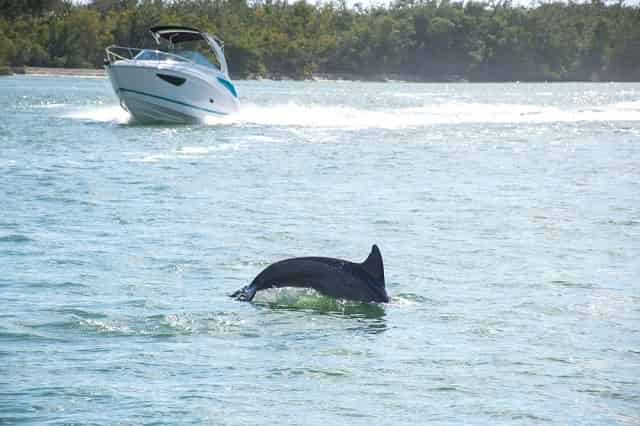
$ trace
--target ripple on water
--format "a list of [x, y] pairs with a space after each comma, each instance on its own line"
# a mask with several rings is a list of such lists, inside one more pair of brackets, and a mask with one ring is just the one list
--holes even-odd
[[188, 146], [182, 147], [166, 152], [142, 152], [130, 153], [129, 161], [137, 163], [156, 163], [169, 160], [192, 160], [200, 158], [212, 157], [218, 154], [225, 155], [227, 152], [231, 153], [240, 149], [241, 143], [221, 143], [213, 146]]
[[23, 243], [31, 242], [35, 241], [31, 238], [23, 234], [10, 234], [8, 235], [0, 236], [0, 243]]
[[425, 305], [442, 305], [443, 303], [422, 295], [411, 293], [400, 293], [390, 297], [389, 305], [400, 306]]
[[80, 318], [70, 324], [77, 325], [80, 330], [104, 336], [120, 336], [124, 337], [129, 336], [133, 336], [139, 334], [125, 322], [118, 320], [104, 320]]
[[601, 223], [617, 226], [626, 227], [632, 227], [640, 225], [640, 220], [632, 219], [623, 219], [617, 220], [609, 219], [611, 220], [603, 221], [598, 222]]
[[564, 280], [552, 280], [551, 283], [558, 286], [563, 287], [573, 288], [592, 289], [597, 287], [597, 285], [593, 283], [583, 283]]
[[29, 282], [21, 282], [20, 284], [30, 288], [37, 289], [47, 289], [52, 288], [59, 289], [70, 288], [68, 289], [77, 288], [88, 288], [88, 286], [79, 282], [69, 281], [55, 282], [57, 281], [31, 281]]
[[178, 335], [181, 334], [189, 334], [222, 335], [232, 333], [237, 333], [243, 330], [243, 319], [238, 315], [234, 313], [224, 312], [213, 312], [211, 313], [187, 313], [165, 314], [148, 317], [145, 322], [145, 332], [153, 335], [157, 337]]
[[65, 332], [76, 331], [107, 337], [148, 336], [158, 338], [174, 337], [181, 335], [220, 335], [240, 332], [242, 321], [237, 315], [225, 313], [207, 313], [203, 314], [195, 313], [163, 314], [146, 317], [124, 317], [118, 318], [110, 317], [106, 314], [75, 309], [58, 311], [69, 314], [68, 318], [62, 321], [39, 324], [31, 327], [35, 329], [46, 329], [50, 331], [61, 331]]
[[268, 371], [270, 376], [282, 376], [293, 377], [304, 376], [314, 378], [321, 378], [346, 377], [350, 376], [350, 371], [343, 369], [330, 369], [307, 367], [303, 367], [291, 368], [285, 367], [283, 368], [272, 368]]
[[58, 339], [53, 336], [41, 332], [32, 327], [22, 325], [14, 323], [7, 323], [0, 326], [0, 342], [4, 341], [8, 344], [15, 343], [23, 343], [26, 341], [40, 342], [57, 341]]
[[62, 319], [51, 321], [33, 323], [33, 320], [21, 327], [24, 329], [29, 330], [34, 333], [45, 333], [49, 337], [54, 336], [57, 338], [67, 338], [77, 333], [84, 335], [117, 336], [131, 336], [137, 334], [124, 320], [109, 319], [107, 315], [98, 313], [91, 313], [81, 310], [72, 309], [64, 312], [76, 312]]
[[553, 420], [547, 417], [536, 415], [532, 413], [520, 410], [487, 410], [483, 413], [497, 420], [523, 421], [528, 422], [552, 422]]
[[640, 401], [640, 395], [631, 395], [608, 388], [583, 388], [575, 390], [580, 393], [584, 393], [602, 398], [609, 399], [626, 401], [630, 402], [635, 401]]
[[90, 319], [102, 319], [107, 318], [107, 314], [100, 312], [90, 311], [85, 309], [70, 307], [64, 307], [62, 308], [50, 309], [51, 312], [60, 314], [65, 315], [70, 315], [75, 316], [79, 318]]

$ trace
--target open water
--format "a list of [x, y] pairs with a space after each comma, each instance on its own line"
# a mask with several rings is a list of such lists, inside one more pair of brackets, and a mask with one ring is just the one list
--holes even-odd
[[[107, 79], [24, 77], [0, 78], [0, 423], [55, 424], [370, 425], [473, 424], [640, 425], [640, 84], [437, 84], [239, 81], [243, 109], [237, 116], [195, 126], [138, 126], [120, 109]], [[240, 303], [227, 297], [270, 263], [291, 256], [318, 255], [363, 261], [374, 242], [381, 246], [391, 303], [374, 305], [338, 302], [306, 292], [279, 291], [261, 296], [255, 303]]]

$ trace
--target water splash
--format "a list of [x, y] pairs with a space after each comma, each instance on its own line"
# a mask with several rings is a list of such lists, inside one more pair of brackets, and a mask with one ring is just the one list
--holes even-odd
[[[228, 116], [208, 118], [205, 124], [212, 126], [274, 126], [314, 128], [362, 129], [370, 128], [391, 129], [417, 128], [434, 125], [473, 123], [528, 123], [633, 121], [640, 121], [640, 102], [622, 102], [604, 105], [583, 106], [565, 109], [548, 105], [460, 102], [449, 102], [421, 106], [384, 109], [369, 109], [336, 105], [308, 105], [293, 103], [270, 105], [244, 104], [239, 112]], [[66, 117], [76, 119], [123, 124], [129, 123], [131, 118], [129, 114], [118, 106], [92, 108], [68, 113]]]
[[81, 109], [73, 110], [65, 114], [64, 117], [79, 120], [105, 123], [126, 124], [131, 121], [131, 115], [117, 104], [108, 106], [90, 107]]
[[357, 302], [337, 299], [322, 295], [313, 289], [307, 288], [300, 288], [285, 287], [270, 289], [258, 292], [253, 302], [260, 305], [265, 305], [275, 309], [309, 310], [320, 313], [331, 314], [340, 314], [348, 316], [371, 318], [382, 318], [385, 314], [385, 310], [381, 305], [372, 303]]
[[222, 143], [217, 145], [205, 146], [185, 146], [168, 152], [152, 153], [130, 153], [134, 156], [128, 161], [144, 163], [156, 163], [162, 161], [178, 159], [178, 160], [191, 159], [207, 156], [216, 153], [228, 151], [237, 151], [240, 147], [240, 143]]

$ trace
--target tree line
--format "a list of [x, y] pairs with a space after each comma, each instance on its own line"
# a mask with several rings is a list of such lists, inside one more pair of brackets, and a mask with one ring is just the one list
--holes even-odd
[[196, 27], [225, 39], [225, 51], [233, 77], [307, 78], [319, 74], [367, 79], [396, 78], [426, 81], [493, 81], [640, 80], [640, 5], [608, 4], [595, 0], [590, 3], [555, 2], [526, 7], [514, 5], [507, 0], [452, 2], [448, 0], [397, 0], [385, 7], [347, 7], [344, 1], [310, 4], [301, 0], [291, 3], [286, 0], [96, 0], [80, 3], [69, 0], [0, 0], [0, 64], [17, 66], [102, 67], [105, 48], [112, 44], [135, 47], [154, 45], [147, 28], [160, 24], [177, 24]]

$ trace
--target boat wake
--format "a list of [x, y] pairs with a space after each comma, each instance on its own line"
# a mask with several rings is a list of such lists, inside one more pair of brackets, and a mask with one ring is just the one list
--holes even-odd
[[131, 115], [119, 106], [117, 105], [110, 105], [108, 106], [92, 107], [75, 110], [70, 111], [63, 115], [64, 117], [83, 121], [104, 123], [125, 124], [130, 123], [132, 119]]
[[[458, 103], [454, 102], [413, 107], [408, 107], [385, 110], [367, 109], [335, 105], [308, 105], [293, 103], [270, 105], [244, 104], [239, 112], [228, 116], [207, 118], [206, 124], [213, 126], [265, 126], [342, 129], [365, 129], [369, 128], [390, 129], [417, 128], [436, 125], [475, 123], [493, 123], [498, 124], [521, 123], [588, 122], [640, 121], [640, 102], [625, 102], [596, 106], [584, 106], [573, 109], [564, 109], [553, 106], [510, 104]], [[68, 118], [97, 122], [109, 122], [117, 124], [135, 124], [128, 113], [117, 106], [105, 106], [76, 111], [66, 114]]]

